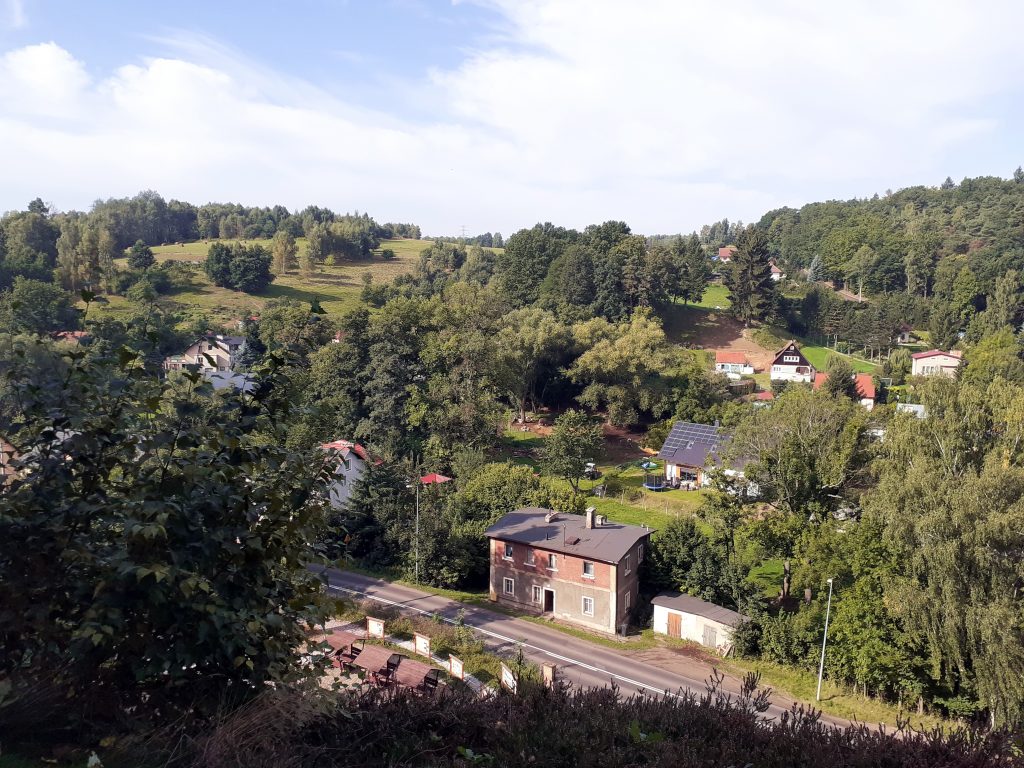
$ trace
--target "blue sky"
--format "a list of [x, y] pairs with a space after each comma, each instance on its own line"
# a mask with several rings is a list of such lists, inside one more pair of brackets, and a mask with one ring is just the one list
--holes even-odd
[[366, 210], [380, 220], [416, 221], [430, 234], [515, 230], [543, 219], [574, 227], [615, 217], [646, 233], [686, 232], [718, 218], [754, 220], [770, 208], [821, 199], [863, 196], [913, 184], [939, 184], [945, 176], [1008, 175], [1023, 161], [1024, 56], [1018, 38], [1024, 11], [1014, 2], [873, 2], [849, 3], [674, 0], [385, 0], [173, 3], [0, 0], [0, 143], [5, 153], [0, 209], [19, 208], [38, 194], [62, 209], [87, 208], [93, 199], [153, 188], [170, 198]]

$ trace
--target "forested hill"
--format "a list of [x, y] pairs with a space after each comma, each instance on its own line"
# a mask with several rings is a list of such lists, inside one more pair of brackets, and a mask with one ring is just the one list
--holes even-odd
[[967, 178], [957, 184], [948, 178], [940, 187], [915, 186], [868, 199], [811, 203], [798, 209], [782, 208], [764, 214], [758, 225], [767, 232], [772, 249], [789, 269], [812, 269], [817, 279], [862, 280], [865, 292], [904, 292], [924, 296], [951, 291], [954, 279], [967, 266], [986, 293], [1007, 270], [1024, 268], [1024, 172], [1019, 167], [1011, 180], [994, 177]]

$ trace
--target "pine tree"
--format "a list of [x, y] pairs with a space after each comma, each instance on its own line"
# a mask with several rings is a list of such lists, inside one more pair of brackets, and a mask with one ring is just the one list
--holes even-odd
[[737, 240], [737, 249], [733, 256], [730, 268], [726, 270], [723, 279], [730, 292], [730, 299], [733, 313], [747, 325], [753, 320], [765, 320], [774, 309], [776, 297], [774, 280], [772, 280], [767, 237], [763, 231], [754, 227], [750, 227], [742, 232]]

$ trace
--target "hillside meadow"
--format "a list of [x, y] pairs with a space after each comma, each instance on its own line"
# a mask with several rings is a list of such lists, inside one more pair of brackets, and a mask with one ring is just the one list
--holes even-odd
[[[375, 283], [389, 283], [399, 275], [411, 271], [418, 260], [420, 252], [433, 244], [431, 240], [396, 239], [383, 241], [370, 259], [348, 262], [334, 266], [322, 265], [317, 273], [306, 279], [295, 270], [276, 276], [274, 282], [260, 295], [252, 295], [212, 285], [202, 269], [210, 245], [216, 240], [205, 240], [153, 247], [153, 252], [158, 262], [175, 261], [193, 264], [194, 272], [187, 287], [177, 289], [159, 298], [158, 302], [164, 307], [177, 310], [191, 316], [204, 316], [213, 323], [228, 324], [246, 315], [258, 314], [269, 300], [289, 298], [305, 303], [316, 300], [329, 316], [338, 316], [358, 305], [364, 274], [369, 273]], [[130, 304], [123, 296], [107, 296], [108, 303], [90, 310], [93, 315], [117, 315], [129, 312]], [[269, 249], [270, 239], [238, 240], [246, 245], [261, 245]], [[385, 249], [393, 251], [396, 258], [385, 260], [380, 256]], [[307, 247], [306, 238], [298, 238], [297, 243], [301, 251]], [[118, 259], [120, 265], [125, 265], [126, 259]]]

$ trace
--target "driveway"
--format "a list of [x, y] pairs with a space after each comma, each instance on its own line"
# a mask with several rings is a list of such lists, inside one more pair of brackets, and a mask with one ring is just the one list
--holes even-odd
[[[463, 623], [477, 630], [489, 649], [512, 654], [520, 646], [525, 657], [535, 664], [552, 663], [556, 665], [559, 678], [585, 688], [615, 685], [627, 693], [679, 695], [687, 691], [703, 695], [713, 667], [700, 659], [678, 654], [613, 649], [542, 625], [494, 611], [465, 604], [405, 586], [346, 571], [327, 568], [324, 573], [332, 591], [354, 597], [376, 601], [406, 611], [438, 615], [453, 622], [461, 615]], [[765, 716], [776, 719], [790, 708], [792, 701], [773, 694], [772, 703]], [[738, 693], [740, 682], [737, 678], [726, 675], [721, 687], [729, 693]], [[823, 722], [843, 727], [850, 721], [822, 715]]]

